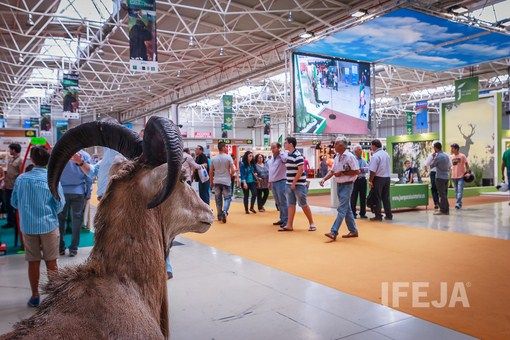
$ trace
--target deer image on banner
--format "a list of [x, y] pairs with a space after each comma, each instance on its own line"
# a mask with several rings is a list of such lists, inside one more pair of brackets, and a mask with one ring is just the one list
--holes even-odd
[[469, 156], [469, 152], [470, 148], [474, 143], [471, 137], [475, 134], [475, 130], [476, 126], [472, 124], [468, 124], [471, 129], [471, 132], [467, 135], [463, 133], [462, 129], [462, 125], [459, 124], [458, 127], [459, 131], [464, 139], [465, 140], [465, 144], [464, 146], [460, 146], [459, 151], [459, 152], [464, 154], [467, 158]]

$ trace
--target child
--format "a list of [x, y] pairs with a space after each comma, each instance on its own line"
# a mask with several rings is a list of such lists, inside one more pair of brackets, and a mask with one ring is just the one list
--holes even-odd
[[62, 211], [65, 203], [63, 191], [60, 185], [58, 189], [60, 201], [56, 200], [52, 195], [48, 187], [46, 166], [50, 156], [47, 150], [40, 146], [31, 148], [30, 158], [34, 166], [32, 170], [21, 175], [15, 180], [11, 203], [13, 207], [19, 211], [20, 221], [20, 227], [24, 238], [25, 258], [28, 262], [28, 273], [32, 294], [27, 306], [36, 307], [40, 304], [39, 289], [40, 263], [42, 257], [45, 261], [48, 273], [57, 272], [57, 259], [59, 255], [59, 246], [60, 234], [57, 214]]

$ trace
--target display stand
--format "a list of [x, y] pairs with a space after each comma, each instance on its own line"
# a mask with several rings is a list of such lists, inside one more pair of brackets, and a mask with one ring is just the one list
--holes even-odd
[[415, 184], [398, 184], [390, 186], [390, 200], [392, 209], [405, 208], [415, 208], [419, 206], [424, 206], [428, 207], [429, 197], [429, 188], [428, 184], [422, 184], [419, 183]]

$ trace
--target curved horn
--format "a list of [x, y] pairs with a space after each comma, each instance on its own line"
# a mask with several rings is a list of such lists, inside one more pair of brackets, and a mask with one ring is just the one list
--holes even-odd
[[169, 197], [179, 179], [182, 164], [183, 152], [183, 147], [181, 135], [177, 126], [171, 121], [165, 118], [153, 116], [148, 121], [144, 131], [143, 148], [143, 161], [152, 166], [158, 166], [167, 162], [167, 173], [166, 180], [163, 187], [152, 200], [148, 204], [149, 209], [156, 207]]
[[84, 148], [95, 146], [103, 146], [117, 151], [129, 159], [134, 159], [142, 154], [142, 141], [138, 135], [133, 131], [121, 125], [113, 123], [94, 121], [80, 125], [67, 131], [55, 145], [51, 153], [48, 165], [48, 183], [51, 193], [55, 198], [59, 199], [58, 190], [58, 184], [62, 173], [68, 161], [75, 153]]

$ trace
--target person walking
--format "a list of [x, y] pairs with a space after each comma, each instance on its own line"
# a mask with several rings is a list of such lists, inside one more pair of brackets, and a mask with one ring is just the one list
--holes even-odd
[[328, 156], [323, 155], [325, 156], [321, 156], [320, 160], [319, 169], [319, 174], [320, 178], [324, 178], [328, 173], [328, 166], [326, 161], [326, 157]]
[[40, 267], [40, 260], [44, 259], [48, 274], [57, 272], [57, 259], [59, 255], [59, 240], [60, 236], [58, 219], [57, 215], [61, 212], [65, 204], [65, 199], [62, 186], [58, 184], [58, 192], [60, 200], [54, 198], [49, 189], [47, 179], [47, 171], [46, 167], [50, 156], [47, 150], [40, 146], [33, 146], [30, 151], [30, 158], [34, 166], [32, 170], [21, 175], [15, 181], [11, 199], [12, 206], [19, 210], [20, 228], [23, 234], [25, 258], [28, 263], [28, 274], [32, 294], [27, 304], [31, 307], [37, 307], [40, 303], [39, 289]]
[[382, 221], [381, 202], [384, 207], [385, 217], [386, 220], [392, 220], [393, 216], [391, 211], [390, 192], [390, 158], [387, 152], [382, 149], [382, 144], [380, 140], [374, 139], [371, 143], [371, 149], [373, 153], [369, 165], [370, 176], [369, 181], [370, 187], [374, 189], [374, 200], [375, 204], [373, 209], [376, 216], [370, 219], [372, 221]]
[[225, 223], [227, 222], [227, 218], [232, 196], [231, 185], [231, 177], [234, 173], [234, 167], [232, 159], [227, 153], [227, 148], [225, 142], [219, 142], [218, 145], [219, 154], [212, 158], [209, 175], [210, 177], [210, 184], [214, 191], [218, 219]]
[[255, 158], [255, 163], [254, 172], [256, 176], [257, 180], [257, 204], [259, 212], [265, 212], [264, 206], [267, 200], [269, 193], [269, 171], [268, 164], [266, 164], [264, 155], [258, 153]]
[[439, 197], [436, 184], [436, 176], [437, 170], [435, 167], [431, 167], [431, 165], [435, 152], [431, 154], [430, 154], [425, 161], [425, 166], [426, 170], [429, 170], [429, 175], [431, 187], [431, 192], [433, 200], [434, 205], [434, 209], [437, 210], [439, 209]]
[[[197, 172], [202, 170], [198, 169], [195, 173], [195, 179], [198, 183], [199, 195], [203, 202], [209, 205], [210, 203], [210, 182], [208, 181], [202, 182]], [[209, 174], [210, 169], [208, 159], [206, 155], [204, 154], [204, 150], [202, 146], [198, 145], [195, 149], [195, 162], [203, 167], [205, 164], [205, 168]]]
[[439, 142], [435, 142], [433, 145], [434, 149], [434, 153], [432, 156], [432, 160], [429, 167], [436, 169], [435, 179], [435, 183], [437, 190], [439, 198], [439, 210], [434, 213], [436, 215], [449, 215], [448, 189], [449, 174], [452, 163], [449, 156], [445, 154], [442, 150], [442, 144]]
[[1, 227], [4, 228], [16, 228], [16, 214], [15, 210], [11, 204], [11, 198], [14, 186], [15, 181], [21, 172], [21, 168], [22, 160], [20, 156], [21, 150], [20, 144], [16, 143], [11, 143], [8, 147], [10, 156], [8, 160], [7, 169], [5, 176], [4, 185], [4, 200], [6, 207], [7, 219], [7, 223]]
[[294, 137], [287, 137], [284, 144], [285, 150], [289, 152], [286, 160], [287, 186], [288, 220], [288, 225], [280, 227], [279, 231], [292, 231], [296, 209], [296, 203], [300, 206], [308, 219], [309, 225], [308, 231], [316, 231], [316, 227], [314, 223], [312, 213], [307, 201], [307, 194], [308, 190], [306, 180], [306, 175], [303, 168], [304, 166], [304, 159], [300, 152], [296, 149], [297, 141]]
[[341, 237], [346, 238], [358, 237], [358, 232], [355, 221], [354, 214], [351, 208], [351, 197], [355, 181], [356, 181], [360, 172], [359, 167], [359, 163], [355, 156], [347, 149], [348, 145], [348, 140], [343, 135], [336, 138], [334, 146], [337, 153], [335, 159], [335, 163], [332, 170], [319, 182], [322, 187], [325, 182], [334, 176], [337, 183], [337, 193], [339, 204], [337, 211], [337, 216], [331, 228], [330, 232], [324, 235], [334, 241], [337, 237], [339, 229], [345, 217], [345, 219], [349, 233]]
[[60, 255], [65, 255], [65, 245], [64, 236], [66, 231], [67, 217], [71, 211], [72, 237], [72, 241], [69, 247], [69, 256], [73, 257], [77, 255], [77, 250], [79, 245], [81, 228], [83, 221], [83, 216], [87, 192], [87, 182], [89, 178], [81, 169], [85, 163], [90, 163], [90, 155], [81, 149], [77, 154], [73, 155], [72, 160], [68, 161], [62, 173], [61, 180], [66, 203], [62, 211], [58, 216], [60, 232]]
[[464, 154], [459, 152], [460, 148], [456, 142], [451, 145], [451, 159], [452, 165], [451, 178], [454, 186], [456, 198], [456, 202], [455, 209], [461, 209], [462, 207], [463, 192], [465, 183], [464, 179], [464, 175], [469, 171], [469, 166], [467, 158]]
[[281, 151], [281, 144], [276, 142], [271, 143], [272, 158], [268, 161], [269, 167], [269, 182], [276, 205], [279, 211], [279, 220], [272, 224], [284, 227], [287, 225], [288, 217], [288, 209], [286, 193], [286, 169], [285, 162], [287, 158], [287, 154]]
[[[502, 163], [501, 167], [503, 183], [505, 180], [505, 167], [506, 169], [506, 179], [507, 183], [509, 186], [510, 187], [510, 146], [503, 154], [502, 159]], [[510, 188], [509, 189], [509, 194], [510, 192]], [[510, 206], [510, 201], [509, 204]]]
[[354, 152], [356, 159], [358, 163], [359, 174], [354, 182], [353, 188], [351, 196], [351, 207], [355, 220], [357, 217], [357, 213], [356, 209], [358, 198], [360, 203], [360, 208], [359, 217], [363, 219], [367, 219], [366, 212], [367, 183], [366, 175], [368, 172], [368, 165], [366, 161], [362, 157], [362, 148], [359, 144], [354, 147]]
[[182, 167], [181, 169], [187, 183], [191, 186], [193, 177], [193, 174], [195, 170], [201, 169], [206, 167], [206, 165], [198, 165], [190, 154], [190, 149], [188, 148], [184, 148], [183, 151], [183, 158]]
[[[254, 168], [253, 153], [250, 151], [246, 151], [242, 158], [240, 165], [240, 175], [241, 183], [243, 191], [243, 202], [246, 214], [252, 213], [256, 213], [254, 206], [257, 197], [256, 180], [256, 176], [254, 172]], [[248, 209], [248, 202], [250, 199], [250, 205]], [[251, 194], [251, 200], [250, 197], [250, 192]]]

